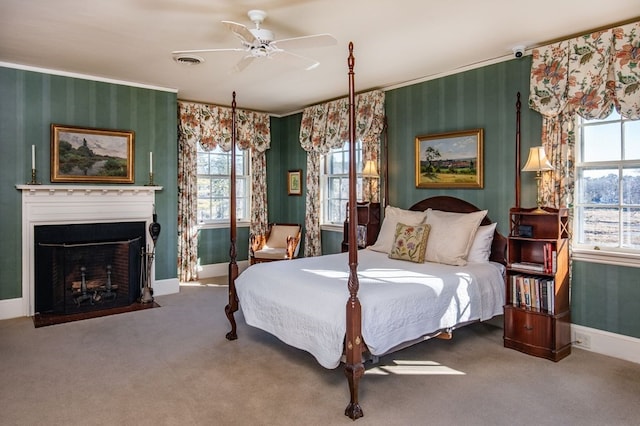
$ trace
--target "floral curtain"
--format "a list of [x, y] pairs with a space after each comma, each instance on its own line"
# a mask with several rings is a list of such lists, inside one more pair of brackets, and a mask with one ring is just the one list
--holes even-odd
[[[192, 281], [197, 279], [197, 219], [196, 215], [197, 209], [197, 144], [201, 137], [201, 128], [197, 123], [197, 109], [195, 104], [178, 104], [179, 113], [178, 136], [178, 254], [177, 259], [178, 265], [178, 278], [180, 282]], [[188, 123], [190, 119], [195, 121]]]
[[[303, 113], [300, 132], [300, 144], [307, 153], [306, 198], [305, 233], [305, 256], [316, 256], [321, 254], [320, 219], [319, 215], [321, 207], [320, 192], [320, 159], [321, 155], [328, 153], [330, 149], [340, 147], [349, 139], [349, 106], [347, 97], [338, 100], [306, 108]], [[356, 135], [363, 143], [363, 161], [372, 160], [379, 166], [380, 136], [384, 123], [384, 91], [372, 91], [355, 96]], [[378, 200], [377, 185], [376, 190], [371, 199]], [[365, 188], [369, 186], [365, 180]]]
[[[197, 279], [197, 247], [198, 243], [197, 220], [197, 144], [200, 143], [206, 149], [215, 149], [218, 145], [225, 151], [230, 151], [232, 142], [232, 112], [230, 108], [197, 103], [178, 102], [179, 117], [178, 140], [179, 144], [178, 167], [178, 277], [181, 282], [191, 281]], [[240, 150], [251, 149], [251, 171], [252, 187], [251, 210], [251, 232], [263, 234], [267, 230], [266, 167], [265, 152], [270, 146], [270, 117], [266, 114], [236, 109], [237, 146]]]
[[571, 206], [573, 197], [574, 175], [575, 136], [573, 126], [576, 114], [587, 119], [605, 118], [615, 107], [622, 116], [636, 119], [640, 117], [640, 21], [622, 26], [592, 33], [533, 50], [533, 59], [531, 72], [529, 106], [543, 115], [542, 144], [555, 169], [548, 180], [543, 181], [542, 197], [543, 204], [559, 207]]

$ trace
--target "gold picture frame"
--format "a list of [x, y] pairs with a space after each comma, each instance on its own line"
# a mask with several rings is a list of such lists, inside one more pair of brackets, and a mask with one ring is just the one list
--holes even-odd
[[51, 124], [51, 182], [96, 183], [134, 183], [134, 131], [129, 131], [88, 128]]
[[287, 189], [288, 195], [298, 196], [302, 195], [302, 170], [289, 170], [287, 177]]
[[415, 140], [415, 182], [417, 188], [465, 188], [480, 189], [484, 187], [483, 164], [483, 129], [471, 129], [473, 130], [460, 131], [417, 136]]

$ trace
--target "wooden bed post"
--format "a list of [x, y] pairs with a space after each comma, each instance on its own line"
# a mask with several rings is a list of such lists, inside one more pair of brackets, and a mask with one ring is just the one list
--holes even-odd
[[520, 207], [520, 188], [521, 184], [520, 180], [521, 176], [521, 162], [520, 143], [521, 145], [520, 136], [521, 133], [520, 128], [520, 119], [521, 109], [520, 92], [517, 92], [516, 113], [516, 160], [515, 197], [515, 207], [518, 208]]
[[[361, 306], [357, 296], [359, 285], [357, 273], [358, 257], [356, 242], [356, 220], [350, 220], [348, 229], [349, 237], [349, 271], [348, 287], [350, 295], [346, 307], [346, 338], [345, 343], [346, 357], [345, 374], [348, 380], [350, 393], [350, 401], [345, 410], [345, 415], [355, 420], [363, 416], [363, 411], [359, 404], [358, 397], [358, 389], [359, 381], [364, 373], [364, 367], [362, 361], [362, 350], [363, 340], [361, 336]], [[349, 164], [349, 217], [357, 218], [355, 137], [355, 119], [354, 68], [353, 43], [350, 41], [348, 62], [349, 70], [349, 135], [350, 139]]]
[[228, 271], [228, 280], [229, 302], [225, 309], [225, 313], [231, 325], [231, 331], [225, 335], [228, 340], [237, 340], [236, 325], [234, 314], [238, 309], [238, 299], [235, 287], [235, 280], [238, 275], [238, 267], [236, 261], [237, 254], [236, 249], [236, 155], [235, 151], [236, 145], [236, 94], [234, 90], [232, 101], [232, 134], [230, 176], [230, 247], [229, 251], [230, 261]]

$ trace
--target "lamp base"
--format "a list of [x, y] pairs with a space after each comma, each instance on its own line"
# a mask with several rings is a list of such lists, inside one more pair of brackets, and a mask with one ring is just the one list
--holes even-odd
[[538, 214], [546, 214], [547, 212], [539, 206], [536, 209], [531, 212], [531, 213]]

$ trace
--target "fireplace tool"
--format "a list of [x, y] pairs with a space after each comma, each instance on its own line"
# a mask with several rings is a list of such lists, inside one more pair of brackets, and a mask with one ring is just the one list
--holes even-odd
[[154, 208], [153, 216], [152, 214], [153, 221], [149, 226], [149, 233], [152, 239], [153, 247], [150, 253], [148, 250], [142, 249], [142, 265], [141, 272], [142, 276], [141, 283], [142, 284], [140, 300], [141, 303], [152, 303], [154, 299], [153, 296], [153, 290], [151, 286], [151, 269], [155, 255], [156, 243], [161, 230], [161, 226], [157, 221], [157, 215]]

